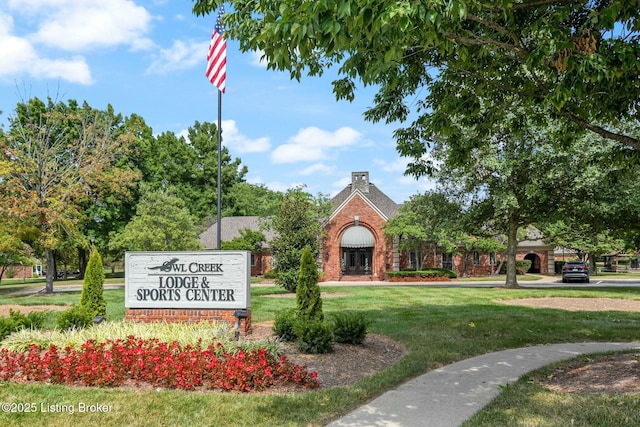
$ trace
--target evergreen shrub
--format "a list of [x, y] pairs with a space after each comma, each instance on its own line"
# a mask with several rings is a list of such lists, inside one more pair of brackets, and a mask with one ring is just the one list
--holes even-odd
[[296, 291], [296, 298], [298, 317], [309, 320], [318, 320], [320, 321], [324, 319], [324, 314], [322, 308], [321, 292], [318, 283], [318, 267], [312, 255], [309, 247], [305, 247], [302, 254], [300, 269]]
[[327, 322], [319, 320], [312, 320], [300, 318], [296, 322], [294, 326], [294, 331], [298, 339], [297, 343], [300, 351], [306, 354], [323, 354], [333, 352], [334, 340], [333, 333], [331, 325]]
[[56, 322], [58, 329], [63, 331], [70, 329], [81, 329], [89, 326], [93, 324], [93, 320], [95, 316], [91, 310], [87, 306], [81, 305], [75, 305], [58, 315]]
[[339, 343], [358, 345], [362, 344], [366, 336], [369, 323], [364, 313], [360, 312], [345, 312], [341, 313], [335, 313], [333, 316], [333, 333], [335, 341]]
[[265, 273], [264, 274], [264, 278], [267, 279], [276, 279], [278, 275], [275, 269], [271, 269], [273, 270], [270, 270]]
[[92, 251], [86, 268], [80, 301], [80, 305], [85, 306], [91, 314], [92, 318], [98, 315], [104, 316], [106, 313], [106, 302], [103, 295], [104, 291], [105, 273], [102, 258], [95, 248]]
[[274, 334], [283, 341], [295, 341], [297, 337], [294, 331], [294, 325], [296, 321], [297, 317], [295, 309], [289, 308], [291, 309], [284, 309], [277, 312], [274, 322], [273, 329]]
[[435, 277], [456, 278], [457, 274], [450, 270], [442, 268], [434, 268], [436, 267], [419, 270], [411, 270], [391, 271], [386, 273], [390, 277], [409, 277], [430, 278]]

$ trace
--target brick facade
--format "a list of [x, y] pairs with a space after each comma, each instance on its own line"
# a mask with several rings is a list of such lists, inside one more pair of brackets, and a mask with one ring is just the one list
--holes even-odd
[[356, 193], [338, 212], [333, 215], [325, 227], [326, 235], [323, 247], [323, 261], [324, 280], [342, 280], [342, 269], [344, 250], [341, 246], [341, 239], [346, 230], [357, 224], [369, 230], [374, 237], [375, 244], [372, 248], [370, 277], [364, 279], [377, 280], [384, 280], [386, 276], [386, 271], [392, 264], [392, 246], [388, 245], [383, 234], [383, 227], [386, 221], [364, 198], [361, 194]]
[[[453, 266], [452, 270], [456, 272], [459, 276], [468, 276], [475, 277], [491, 275], [493, 270], [499, 265], [502, 260], [506, 264], [506, 254], [495, 254], [494, 266], [491, 265], [491, 258], [489, 253], [479, 253], [477, 259], [478, 263], [474, 262], [474, 253], [466, 253], [466, 261], [464, 255], [454, 256], [452, 260]], [[554, 258], [552, 248], [541, 245], [534, 248], [532, 247], [519, 248], [516, 254], [516, 261], [528, 259], [532, 261], [532, 265], [529, 272], [539, 274], [554, 274], [553, 263]], [[442, 253], [438, 248], [431, 246], [423, 249], [422, 256], [422, 267], [434, 267], [443, 268]], [[409, 268], [409, 258], [406, 253], [401, 255], [401, 268]]]
[[[394, 265], [394, 245], [386, 240], [384, 233], [384, 226], [388, 220], [397, 214], [398, 205], [380, 191], [375, 185], [370, 183], [368, 172], [352, 172], [352, 183], [332, 199], [334, 206], [334, 211], [324, 228], [326, 235], [323, 245], [322, 256], [323, 280], [383, 280], [387, 278], [386, 272], [397, 266], [397, 261]], [[353, 227], [364, 227], [373, 237], [373, 242], [369, 244], [343, 246], [343, 236]], [[356, 268], [351, 269], [353, 263], [357, 264]]]
[[[149, 323], [159, 322], [180, 323], [195, 323], [203, 321], [207, 321], [211, 322], [218, 321], [225, 321], [234, 326], [237, 320], [234, 314], [236, 310], [208, 309], [151, 309], [131, 308], [125, 310], [125, 319], [131, 321]], [[251, 309], [247, 310], [247, 318], [241, 320], [240, 333], [245, 336], [251, 332]]]
[[[326, 234], [321, 255], [317, 261], [322, 265], [322, 275], [320, 280], [330, 281], [337, 280], [362, 281], [387, 279], [387, 271], [396, 271], [412, 267], [412, 262], [409, 252], [399, 252], [397, 243], [386, 241], [384, 234], [384, 227], [387, 222], [398, 214], [400, 206], [369, 181], [369, 172], [352, 172], [352, 182], [348, 185], [332, 199], [333, 212], [324, 228]], [[532, 240], [522, 242], [518, 245], [517, 260], [531, 259], [533, 268], [529, 272], [544, 274], [554, 274], [554, 255], [553, 248], [545, 245], [540, 235], [534, 235]], [[492, 272], [489, 253], [480, 253], [475, 260], [472, 252], [463, 257], [459, 255], [453, 256], [449, 267], [460, 276], [489, 276]], [[246, 228], [258, 231], [261, 219], [257, 217], [231, 217], [223, 219], [223, 241], [229, 240], [239, 235], [239, 230]], [[341, 245], [344, 234], [353, 226], [364, 227], [374, 238], [370, 246], [362, 247], [358, 251]], [[443, 267], [441, 248], [430, 245], [426, 245], [422, 252], [422, 267]], [[272, 261], [270, 251], [266, 250], [254, 253], [255, 263], [251, 269], [252, 276], [263, 275], [271, 269]], [[346, 258], [344, 254], [352, 256], [357, 252], [357, 256], [365, 256], [369, 265], [358, 274], [351, 271], [343, 271], [343, 262]], [[210, 248], [216, 231], [214, 225], [200, 237], [206, 247]], [[496, 254], [494, 263], [499, 264], [503, 255]], [[274, 235], [267, 235], [268, 242]]]

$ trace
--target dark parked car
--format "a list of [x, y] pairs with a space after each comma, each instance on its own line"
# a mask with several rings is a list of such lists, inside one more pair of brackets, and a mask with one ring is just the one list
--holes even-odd
[[581, 281], [585, 283], [589, 283], [590, 279], [588, 266], [585, 262], [577, 260], [579, 261], [570, 261], [566, 262], [562, 268], [562, 282], [566, 283], [572, 280], [577, 280]]

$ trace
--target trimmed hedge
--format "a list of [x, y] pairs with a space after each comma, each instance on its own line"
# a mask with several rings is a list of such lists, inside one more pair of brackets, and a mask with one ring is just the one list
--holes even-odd
[[558, 260], [554, 261], [554, 273], [556, 274], [560, 274], [562, 273], [562, 269], [566, 261], [556, 261]]
[[387, 276], [391, 279], [397, 278], [398, 279], [410, 278], [431, 279], [449, 279], [456, 278], [457, 274], [451, 270], [440, 268], [431, 268], [417, 271], [415, 270], [407, 270], [399, 271], [387, 272]]

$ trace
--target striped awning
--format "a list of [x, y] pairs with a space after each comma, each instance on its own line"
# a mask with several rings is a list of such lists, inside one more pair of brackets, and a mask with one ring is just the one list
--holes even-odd
[[352, 248], [359, 248], [374, 247], [375, 241], [373, 234], [365, 227], [361, 226], [352, 226], [346, 230], [341, 239], [341, 247]]

